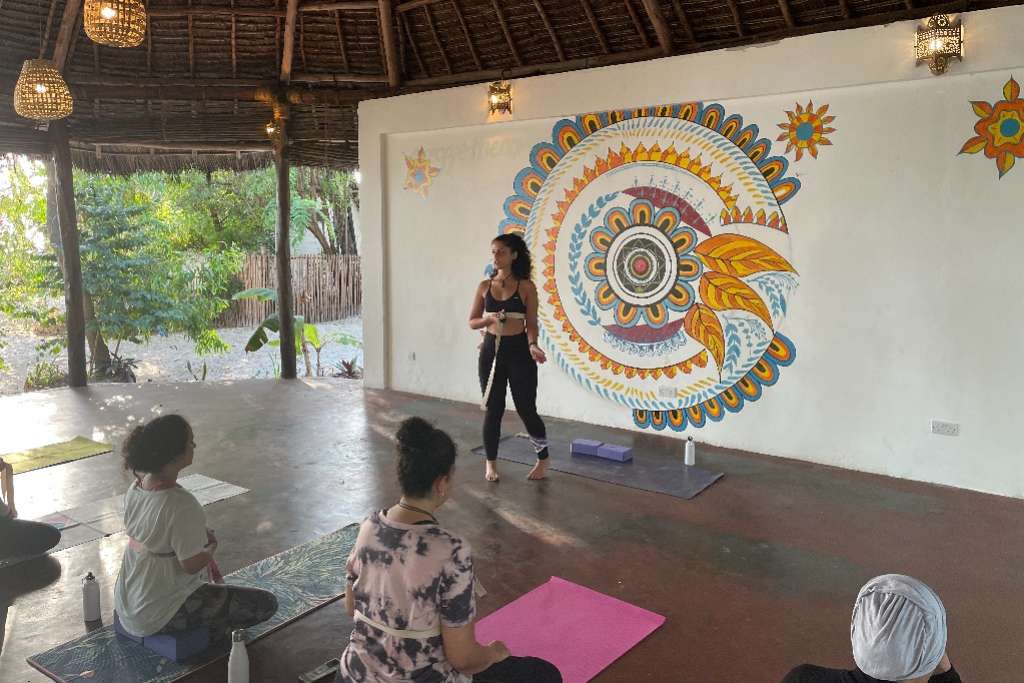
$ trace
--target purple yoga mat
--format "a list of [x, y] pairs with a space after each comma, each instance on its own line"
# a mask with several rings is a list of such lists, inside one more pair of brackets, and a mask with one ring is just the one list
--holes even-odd
[[497, 639], [505, 642], [513, 655], [539, 657], [557, 665], [565, 683], [586, 683], [655, 630], [665, 621], [665, 617], [557, 577], [552, 577], [549, 581], [480, 620], [476, 626], [476, 639], [483, 644]]

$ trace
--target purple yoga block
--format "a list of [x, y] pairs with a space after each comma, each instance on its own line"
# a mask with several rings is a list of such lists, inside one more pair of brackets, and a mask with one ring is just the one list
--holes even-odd
[[632, 461], [632, 449], [628, 447], [611, 444], [604, 444], [597, 449], [597, 456], [620, 462]]
[[202, 628], [173, 635], [154, 635], [140, 638], [128, 633], [122, 626], [115, 612], [114, 628], [117, 635], [138, 643], [151, 650], [165, 657], [181, 662], [207, 649], [210, 643], [210, 634], [208, 628]]
[[571, 443], [571, 453], [574, 455], [587, 455], [596, 456], [603, 443], [599, 441], [586, 439], [573, 439]]

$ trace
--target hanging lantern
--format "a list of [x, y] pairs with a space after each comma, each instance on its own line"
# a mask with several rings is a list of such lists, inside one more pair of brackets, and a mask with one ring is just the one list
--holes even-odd
[[962, 62], [962, 26], [960, 22], [952, 22], [947, 15], [935, 15], [928, 19], [926, 28], [917, 28], [915, 42], [915, 56], [917, 66], [927, 62], [932, 73], [938, 75], [944, 73], [951, 58]]
[[87, 36], [96, 43], [123, 48], [135, 47], [141, 44], [145, 36], [147, 20], [146, 10], [141, 0], [85, 0], [83, 24]]
[[73, 109], [73, 101], [69, 88], [52, 61], [44, 59], [31, 59], [25, 61], [14, 91], [14, 105], [16, 113], [22, 117], [39, 120], [52, 120], [65, 118], [71, 114]]

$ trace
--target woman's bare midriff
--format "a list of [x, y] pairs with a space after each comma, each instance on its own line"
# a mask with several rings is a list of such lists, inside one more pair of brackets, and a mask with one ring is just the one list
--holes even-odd
[[[525, 321], [521, 319], [514, 319], [510, 318], [505, 320], [501, 336], [513, 336], [521, 334], [525, 332]], [[499, 323], [495, 322], [488, 325], [487, 332], [493, 335], [498, 336]]]

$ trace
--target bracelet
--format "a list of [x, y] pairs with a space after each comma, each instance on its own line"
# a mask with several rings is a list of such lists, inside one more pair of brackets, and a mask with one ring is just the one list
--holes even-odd
[[529, 345], [529, 347], [535, 347], [539, 348], [539, 344], [538, 346], [537, 342], [530, 342]]

